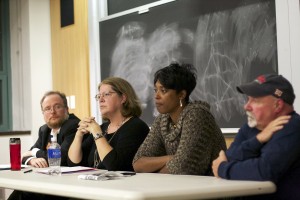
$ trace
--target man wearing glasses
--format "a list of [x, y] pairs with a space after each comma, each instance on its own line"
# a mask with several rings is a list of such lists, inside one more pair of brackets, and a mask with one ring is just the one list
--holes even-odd
[[22, 156], [22, 164], [30, 165], [34, 167], [41, 168], [48, 167], [47, 156], [47, 147], [49, 146], [52, 134], [57, 134], [57, 141], [61, 146], [61, 166], [67, 166], [67, 155], [69, 147], [72, 142], [74, 137], [77, 130], [80, 119], [73, 114], [69, 114], [66, 96], [62, 93], [57, 91], [48, 91], [42, 98], [40, 102], [42, 112], [46, 124], [45, 124], [39, 128], [39, 134], [38, 138], [36, 142], [29, 151], [25, 152]]
[[[36, 142], [29, 151], [25, 152], [22, 156], [22, 164], [30, 165], [34, 167], [41, 168], [48, 167], [47, 156], [47, 149], [50, 144], [51, 136], [55, 134], [57, 135], [57, 141], [61, 146], [61, 166], [67, 166], [67, 156], [68, 150], [77, 130], [80, 119], [73, 114], [69, 114], [66, 96], [62, 93], [57, 91], [50, 91], [45, 93], [40, 102], [42, 112], [46, 124], [39, 128], [39, 134], [38, 138]], [[8, 200], [15, 200], [40, 199], [42, 200], [49, 199], [63, 200], [67, 198], [28, 192], [19, 191], [16, 190], [9, 196]]]

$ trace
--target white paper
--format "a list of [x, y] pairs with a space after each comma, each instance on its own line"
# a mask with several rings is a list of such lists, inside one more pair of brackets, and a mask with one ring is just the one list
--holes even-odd
[[[61, 168], [61, 172], [64, 173], [72, 173], [85, 171], [89, 171], [96, 170], [95, 168], [87, 167], [78, 166], [74, 167], [66, 167], [62, 166]], [[36, 172], [41, 173], [48, 174], [49, 168], [43, 168], [36, 170]]]

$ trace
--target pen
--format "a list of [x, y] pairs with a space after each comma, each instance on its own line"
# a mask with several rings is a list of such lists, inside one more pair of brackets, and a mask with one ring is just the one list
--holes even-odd
[[28, 173], [32, 172], [32, 169], [25, 171], [24, 172], [24, 173]]

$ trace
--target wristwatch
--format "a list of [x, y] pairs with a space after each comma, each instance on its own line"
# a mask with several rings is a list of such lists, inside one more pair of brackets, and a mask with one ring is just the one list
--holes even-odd
[[94, 140], [96, 141], [96, 140], [101, 138], [104, 137], [102, 133], [95, 133], [97, 134], [93, 135]]

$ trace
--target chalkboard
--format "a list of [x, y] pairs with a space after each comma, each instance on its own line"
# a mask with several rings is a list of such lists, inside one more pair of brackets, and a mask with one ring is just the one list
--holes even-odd
[[191, 63], [196, 67], [198, 76], [196, 88], [191, 96], [191, 100], [203, 100], [210, 103], [212, 112], [221, 128], [239, 128], [246, 120], [243, 104], [245, 103], [245, 96], [237, 93], [236, 86], [252, 80], [260, 74], [269, 73], [278, 73], [276, 31], [275, 0], [179, 0], [151, 8], [145, 14], [132, 13], [99, 22], [100, 38], [101, 79], [111, 76], [117, 76], [125, 78], [133, 85], [143, 105], [143, 113], [142, 117], [150, 126], [157, 113], [154, 106], [153, 91], [153, 74], [159, 69], [168, 65], [173, 61]]
[[158, 1], [159, 0], [132, 0], [128, 1], [122, 0], [107, 0], [108, 15], [109, 15], [124, 11], [140, 6], [144, 6], [143, 5]]

